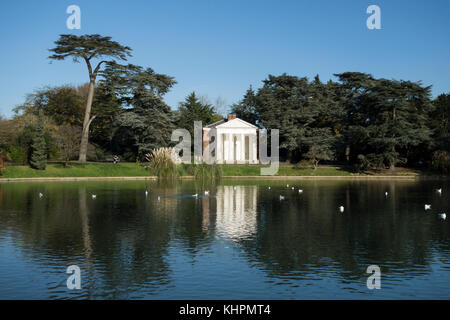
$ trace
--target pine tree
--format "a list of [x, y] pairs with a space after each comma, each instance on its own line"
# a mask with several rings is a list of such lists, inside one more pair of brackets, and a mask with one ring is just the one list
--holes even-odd
[[47, 148], [45, 139], [45, 135], [43, 123], [43, 117], [42, 112], [39, 115], [38, 124], [35, 131], [31, 148], [32, 148], [30, 163], [31, 167], [38, 170], [45, 170], [47, 161]]
[[186, 129], [190, 132], [192, 138], [194, 135], [194, 121], [201, 121], [203, 126], [211, 123], [214, 116], [214, 108], [209, 104], [202, 103], [193, 91], [179, 106], [179, 116], [178, 127]]

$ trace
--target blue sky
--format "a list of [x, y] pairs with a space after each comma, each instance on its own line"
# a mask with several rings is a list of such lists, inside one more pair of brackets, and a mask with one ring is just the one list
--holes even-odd
[[[88, 80], [85, 64], [74, 64], [71, 60], [49, 63], [48, 50], [61, 33], [110, 35], [115, 40], [133, 49], [133, 57], [129, 59], [130, 63], [151, 67], [157, 72], [174, 76], [178, 82], [164, 100], [174, 108], [191, 90], [206, 96], [213, 102], [220, 95], [229, 105], [240, 100], [249, 86], [259, 87], [268, 74], [278, 75], [285, 72], [292, 75], [312, 77], [317, 73], [323, 80], [334, 79], [333, 74], [348, 71], [366, 72], [380, 77], [419, 81], [426, 85], [433, 85], [433, 96], [450, 91], [450, 0], [418, 1], [389, 0], [385, 1], [344, 0], [340, 1], [254, 1], [250, 0], [204, 1], [132, 1], [71, 0], [9, 1], [3, 0], [0, 5], [0, 30], [2, 42], [0, 53], [0, 115], [12, 116], [11, 109], [24, 101], [26, 94], [47, 85], [80, 84]], [[366, 28], [367, 8], [371, 3], [381, 7], [381, 30], [370, 30]], [[80, 6], [82, 15], [81, 30], [68, 30], [66, 8], [73, 4]]]

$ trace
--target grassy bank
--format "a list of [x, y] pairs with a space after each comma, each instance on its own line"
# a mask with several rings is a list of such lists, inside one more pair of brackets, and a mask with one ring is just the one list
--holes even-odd
[[7, 166], [0, 178], [26, 178], [49, 177], [109, 177], [132, 176], [147, 176], [150, 174], [142, 167], [135, 163], [122, 163], [118, 164], [100, 163], [89, 163], [85, 164], [74, 164], [70, 165], [66, 168], [61, 164], [48, 164], [45, 170], [36, 170], [26, 166]]
[[[118, 164], [106, 163], [89, 163], [85, 164], [71, 164], [66, 168], [61, 164], [48, 164], [46, 170], [34, 170], [27, 166], [8, 166], [0, 178], [28, 178], [51, 177], [134, 177], [149, 176], [154, 175], [142, 166], [136, 163], [122, 163]], [[280, 166], [277, 176], [348, 176], [361, 175], [352, 172], [344, 168], [336, 167], [320, 167], [315, 170], [311, 168], [304, 168], [300, 169], [293, 166]], [[232, 176], [260, 176], [260, 168], [263, 166], [255, 165], [222, 165], [221, 169], [223, 177]], [[421, 174], [420, 172], [408, 169], [400, 168], [393, 171], [389, 170], [367, 172], [368, 175], [393, 176], [408, 176]], [[187, 166], [178, 166], [178, 171], [180, 176], [185, 176], [192, 175], [192, 170], [187, 170]]]

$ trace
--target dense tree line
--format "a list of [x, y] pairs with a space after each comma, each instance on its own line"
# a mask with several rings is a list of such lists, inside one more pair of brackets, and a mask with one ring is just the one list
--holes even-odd
[[[241, 118], [262, 128], [280, 130], [280, 155], [284, 161], [316, 166], [325, 162], [351, 165], [358, 170], [373, 168], [394, 168], [399, 165], [410, 166], [431, 166], [445, 172], [449, 170], [450, 156], [449, 118], [450, 114], [450, 94], [443, 94], [432, 100], [429, 88], [417, 82], [373, 78], [370, 74], [354, 72], [336, 74], [336, 81], [322, 82], [318, 76], [312, 79], [284, 74], [279, 76], [269, 75], [255, 91], [251, 86], [239, 102], [231, 106], [231, 111]], [[193, 121], [201, 121], [205, 125], [222, 119], [217, 110], [224, 106], [221, 99], [215, 106], [193, 92], [174, 110], [164, 102], [164, 97], [177, 82], [172, 76], [156, 73], [152, 68], [116, 62], [131, 56], [131, 48], [121, 45], [107, 37], [96, 35], [75, 36], [61, 35], [52, 51], [51, 59], [61, 60], [67, 57], [86, 62], [89, 73], [89, 82], [80, 86], [45, 87], [28, 95], [24, 103], [14, 109], [16, 115], [10, 120], [0, 118], [0, 149], [7, 160], [17, 163], [26, 163], [42, 169], [44, 160], [84, 160], [95, 161], [110, 160], [113, 155], [120, 155], [124, 161], [145, 160], [145, 154], [156, 148], [171, 146], [171, 134], [174, 128], [186, 128], [193, 135]]]
[[314, 80], [287, 75], [271, 76], [263, 81], [263, 86], [256, 91], [250, 88], [239, 103], [232, 105], [232, 111], [242, 118], [263, 128], [280, 130], [280, 153], [285, 161], [295, 162], [305, 159], [316, 165], [323, 160], [349, 164], [360, 170], [371, 168], [393, 168], [398, 165], [414, 167], [448, 160], [449, 144], [449, 119], [450, 95], [442, 94], [433, 101], [430, 92], [431, 88], [416, 82], [381, 79], [377, 79], [367, 73], [347, 72], [336, 75], [338, 81], [321, 82], [317, 75]]

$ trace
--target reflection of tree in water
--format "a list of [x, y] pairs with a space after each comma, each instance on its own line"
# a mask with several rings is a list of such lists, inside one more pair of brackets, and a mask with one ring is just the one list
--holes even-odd
[[[433, 209], [438, 210], [447, 206], [448, 196], [437, 197], [431, 183], [389, 181], [377, 182], [349, 181], [304, 181], [300, 184], [304, 190], [303, 195], [271, 181], [272, 189], [267, 190], [267, 182], [247, 183], [226, 182], [219, 185], [198, 185], [186, 180], [169, 185], [146, 182], [122, 183], [35, 183], [0, 185], [0, 237], [10, 236], [15, 246], [34, 263], [52, 274], [60, 274], [63, 288], [67, 276], [64, 272], [67, 265], [76, 264], [81, 266], [84, 286], [81, 295], [91, 298], [128, 298], [141, 293], [150, 295], [168, 287], [171, 282], [168, 255], [188, 253], [197, 258], [197, 252], [204, 249], [210, 250], [217, 236], [234, 241], [245, 253], [246, 259], [257, 264], [272, 277], [309, 278], [331, 269], [347, 280], [364, 278], [366, 267], [371, 264], [380, 264], [383, 273], [427, 274], [431, 260], [450, 253], [448, 222], [440, 222], [435, 215], [423, 211], [424, 200], [431, 199]], [[178, 195], [202, 194], [208, 188], [210, 196], [197, 199]], [[341, 215], [337, 208], [342, 204], [346, 211]], [[287, 198], [283, 201], [278, 200], [280, 193]], [[97, 194], [96, 201], [91, 198], [92, 192]], [[447, 190], [449, 186], [447, 182], [441, 186]], [[144, 193], [146, 189], [150, 192], [147, 198]], [[45, 193], [41, 200], [39, 192]], [[386, 190], [390, 196], [383, 196]]]
[[[170, 270], [165, 258], [170, 237], [169, 229], [170, 219], [156, 206], [162, 206], [169, 211], [173, 210], [174, 201], [167, 197], [159, 203], [154, 199], [145, 199], [144, 191], [132, 189], [120, 190], [113, 187], [102, 194], [98, 194], [96, 200], [92, 200], [91, 195], [92, 191], [103, 192], [92, 185], [79, 183], [62, 186], [58, 184], [29, 184], [13, 187], [4, 188], [1, 201], [3, 208], [14, 208], [7, 214], [0, 217], [0, 231], [10, 230], [11, 236], [17, 239], [16, 243], [22, 243], [21, 248], [26, 255], [45, 268], [52, 266], [62, 273], [62, 278], [66, 280], [65, 269], [69, 264], [79, 264], [82, 270], [83, 281], [89, 281], [90, 287], [83, 282], [82, 287], [87, 290], [88, 297], [102, 296], [107, 293], [116, 298], [127, 297], [135, 286], [147, 285], [149, 293], [170, 282], [169, 274]], [[39, 200], [38, 193], [43, 191], [44, 197]]]
[[[433, 258], [433, 243], [441, 241], [439, 248], [444, 251], [449, 249], [448, 236], [441, 242], [443, 233], [435, 228], [446, 228], [432, 215], [423, 213], [422, 206], [407, 200], [413, 192], [417, 192], [418, 183], [384, 182], [352, 182], [324, 184], [313, 181], [300, 197], [296, 191], [289, 192], [285, 189], [268, 191], [265, 187], [258, 190], [258, 231], [256, 236], [247, 240], [242, 240], [241, 244], [250, 257], [264, 264], [264, 269], [276, 277], [290, 274], [300, 277], [307, 274], [320, 272], [331, 267], [335, 269], [346, 279], [358, 279], [365, 276], [367, 266], [373, 264], [381, 265], [384, 273], [408, 272], [412, 275], [420, 275], [430, 272], [429, 264]], [[346, 208], [344, 214], [339, 214], [337, 208], [342, 204]], [[285, 201], [279, 201], [280, 192], [287, 195]], [[385, 190], [389, 191], [389, 198], [384, 197]]]

